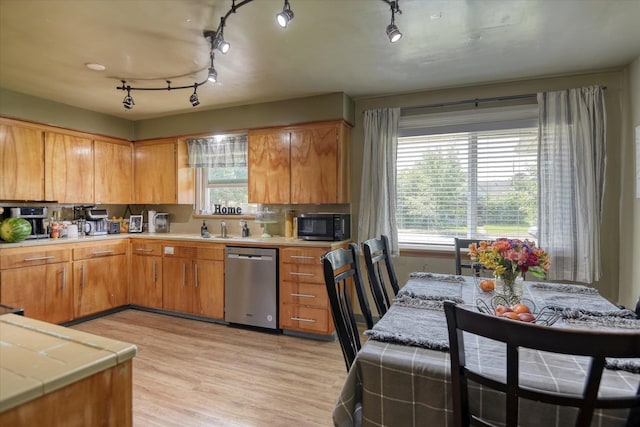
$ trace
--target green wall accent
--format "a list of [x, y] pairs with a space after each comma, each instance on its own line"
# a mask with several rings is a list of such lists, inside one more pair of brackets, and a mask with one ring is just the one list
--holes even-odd
[[198, 110], [188, 113], [158, 118], [133, 121], [95, 112], [0, 88], [0, 115], [54, 126], [134, 141], [155, 138], [223, 132], [242, 129], [287, 125], [317, 121], [342, 119], [354, 123], [354, 101], [343, 92], [272, 102], [209, 110]]
[[112, 116], [87, 110], [5, 89], [0, 88], [0, 115], [17, 119], [21, 119], [48, 125], [129, 140], [133, 140], [133, 122]]
[[135, 140], [141, 140], [161, 137], [212, 133], [243, 129], [289, 125], [307, 122], [340, 119], [353, 123], [354, 103], [350, 98], [343, 93], [334, 93], [324, 95], [258, 104], [252, 104], [229, 108], [198, 111], [172, 116], [136, 121], [134, 125]]

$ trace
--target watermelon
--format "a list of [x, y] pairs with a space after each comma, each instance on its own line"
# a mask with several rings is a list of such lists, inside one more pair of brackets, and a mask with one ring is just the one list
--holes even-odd
[[26, 220], [22, 218], [8, 218], [0, 223], [0, 238], [5, 241], [11, 243], [20, 242], [30, 235], [32, 230], [31, 224]]

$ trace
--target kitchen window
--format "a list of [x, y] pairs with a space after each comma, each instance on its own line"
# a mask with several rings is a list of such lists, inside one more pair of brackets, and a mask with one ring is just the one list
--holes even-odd
[[227, 214], [238, 213], [238, 209], [243, 214], [254, 212], [256, 204], [248, 204], [247, 134], [231, 134], [229, 135], [217, 135], [204, 138], [188, 139], [187, 144], [189, 155], [189, 166], [196, 167], [196, 212], [204, 214]]
[[537, 227], [538, 187], [537, 181], [538, 119], [537, 105], [488, 108], [470, 111], [400, 116], [397, 156], [397, 219], [399, 244], [452, 245], [454, 237], [489, 239], [500, 237], [526, 238], [535, 239]]

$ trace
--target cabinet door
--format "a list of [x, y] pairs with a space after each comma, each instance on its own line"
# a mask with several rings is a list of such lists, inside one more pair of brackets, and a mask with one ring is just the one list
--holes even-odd
[[310, 127], [291, 132], [291, 203], [328, 203], [338, 203], [337, 196], [337, 182], [338, 172], [337, 168], [338, 152], [338, 135], [336, 126], [330, 125], [319, 127]]
[[169, 139], [156, 142], [149, 142], [134, 144], [134, 196], [136, 203], [144, 204], [177, 203], [176, 172], [176, 147], [175, 140]]
[[131, 144], [127, 142], [119, 143], [96, 140], [94, 144], [95, 174], [95, 203], [130, 204], [133, 200], [133, 172], [132, 149]]
[[172, 258], [166, 257], [163, 260], [163, 309], [186, 313], [191, 311], [192, 279], [193, 262], [190, 258], [172, 257]]
[[24, 315], [28, 317], [40, 320], [45, 320], [45, 306], [43, 294], [43, 283], [45, 282], [47, 274], [47, 266], [43, 266], [20, 268], [2, 271], [0, 274], [0, 303], [7, 306], [24, 309]]
[[0, 200], [44, 200], [44, 150], [43, 131], [31, 128], [16, 126], [0, 123]]
[[[127, 255], [116, 255], [73, 262], [73, 273], [75, 304], [75, 317], [80, 317], [95, 313], [126, 304], [128, 288], [126, 279], [127, 265]], [[114, 277], [114, 272], [122, 272], [123, 277]]]
[[134, 254], [132, 257], [132, 271], [130, 287], [130, 302], [137, 305], [161, 309], [163, 307], [162, 270], [162, 256], [147, 256]]
[[46, 266], [44, 299], [45, 307], [45, 320], [52, 323], [59, 323], [68, 321], [73, 319], [73, 294], [72, 271], [72, 264], [69, 262], [49, 265]]
[[194, 270], [194, 290], [192, 308], [191, 312], [198, 315], [220, 319], [224, 318], [224, 261], [199, 260], [195, 263]]
[[290, 153], [290, 132], [283, 130], [260, 130], [256, 131], [249, 131], [248, 138], [248, 195], [249, 203], [290, 203], [291, 194], [290, 181], [291, 164]]
[[93, 144], [92, 140], [75, 136], [50, 132], [46, 132], [45, 137], [45, 199], [62, 203], [94, 203], [94, 177], [93, 154]]

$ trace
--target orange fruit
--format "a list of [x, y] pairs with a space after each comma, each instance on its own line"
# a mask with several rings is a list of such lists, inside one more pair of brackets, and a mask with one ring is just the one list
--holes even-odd
[[507, 312], [512, 312], [513, 310], [509, 307], [501, 305], [498, 305], [495, 309], [495, 314], [499, 316], [500, 316]]
[[518, 303], [520, 304], [516, 304], [511, 307], [512, 311], [516, 312], [517, 314], [526, 313], [530, 313], [530, 310], [528, 306], [522, 303]]
[[489, 292], [494, 290], [494, 288], [495, 284], [493, 280], [485, 279], [480, 282], [479, 287], [483, 292]]

